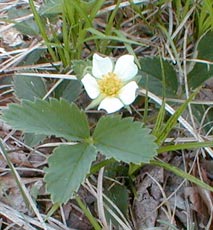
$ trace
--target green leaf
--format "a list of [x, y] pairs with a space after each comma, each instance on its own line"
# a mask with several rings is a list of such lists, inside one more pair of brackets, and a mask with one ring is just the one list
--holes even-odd
[[123, 119], [119, 116], [106, 116], [108, 117], [103, 117], [99, 120], [94, 132], [93, 139], [94, 137], [94, 143], [98, 150], [110, 158], [112, 157], [120, 161], [120, 160], [128, 163], [132, 162], [138, 164], [142, 162], [149, 162], [155, 155], [157, 146], [154, 141], [155, 137], [149, 134], [150, 130], [146, 128], [142, 127], [142, 122], [135, 122], [130, 118], [125, 118]]
[[8, 109], [3, 112], [3, 119], [14, 128], [22, 130], [26, 132], [38, 134], [50, 135], [54, 135], [59, 137], [63, 137], [66, 139], [76, 141], [86, 138], [90, 137], [88, 122], [85, 113], [78, 108], [75, 104], [69, 104], [67, 101], [63, 100], [50, 99], [49, 102], [38, 99], [37, 98], [34, 102], [26, 100], [23, 100], [21, 105], [15, 104], [10, 104]]
[[162, 60], [158, 57], [157, 57], [149, 58], [151, 57], [147, 57], [145, 58], [140, 59], [140, 63], [142, 72], [142, 77], [139, 83], [140, 86], [146, 87], [147, 85], [148, 90], [152, 92], [155, 92], [156, 95], [162, 95], [163, 92], [165, 92], [166, 96], [172, 96], [176, 95], [176, 92], [178, 88], [178, 83], [176, 73], [174, 69], [167, 60]]
[[[45, 83], [43, 79], [41, 78], [31, 77], [19, 75], [17, 75], [13, 77], [13, 85], [15, 92], [16, 96], [20, 99], [27, 99], [33, 101], [36, 97], [41, 98], [43, 98], [46, 94], [47, 92]], [[40, 143], [46, 136], [47, 135], [40, 135], [42, 134], [36, 135], [32, 133], [25, 133], [24, 136], [24, 143], [27, 145], [32, 147]]]
[[22, 61], [21, 60], [19, 64], [20, 66], [25, 65], [32, 65], [38, 62], [41, 57], [45, 54], [46, 50], [42, 48], [42, 49], [40, 48], [38, 48], [33, 50], [25, 56]]
[[[128, 201], [129, 199], [128, 192], [127, 188], [123, 185], [118, 184], [114, 184], [114, 185], [107, 188], [104, 192], [105, 194], [121, 212], [125, 217], [127, 216], [128, 206]], [[108, 223], [112, 222], [115, 227], [116, 225], [116, 229], [119, 229], [119, 224], [115, 217], [114, 217], [115, 215], [119, 217], [121, 217], [120, 216], [115, 207], [106, 199], [103, 201], [107, 204], [108, 208], [106, 208], [106, 214], [105, 212], [106, 218]], [[112, 215], [108, 210], [109, 209], [111, 209], [115, 214]]]
[[44, 135], [40, 134], [36, 135], [32, 133], [24, 133], [24, 141], [25, 145], [27, 145], [31, 147], [38, 145], [39, 143], [43, 141], [46, 136], [47, 135]]
[[[194, 66], [194, 67], [190, 73], [188, 75], [188, 83], [191, 88], [196, 88], [202, 85], [203, 82], [212, 77], [213, 77], [213, 65], [202, 63], [196, 63]], [[211, 62], [213, 62], [213, 32], [209, 32], [201, 39], [198, 45], [198, 59], [205, 60]]]
[[18, 75], [13, 78], [14, 80], [13, 84], [16, 96], [20, 99], [27, 99], [32, 101], [36, 98], [34, 97], [43, 98], [47, 92], [45, 84], [42, 78], [32, 77]]
[[35, 22], [35, 21], [28, 19], [30, 20], [28, 20], [25, 22], [16, 23], [15, 26], [15, 28], [23, 34], [31, 36], [38, 36], [39, 34], [39, 29], [36, 23]]
[[84, 78], [83, 77], [84, 75], [90, 71], [92, 64], [93, 63], [89, 60], [86, 61], [82, 60], [73, 60], [72, 63], [72, 67], [75, 74], [78, 79]]
[[62, 13], [63, 9], [63, 0], [46, 0], [40, 9], [39, 13], [43, 16], [46, 16], [57, 15], [61, 13]]
[[91, 166], [90, 173], [90, 174], [94, 174], [98, 172], [101, 168], [112, 164], [115, 163], [115, 159], [111, 158], [109, 159], [103, 160], [97, 163], [95, 163]]
[[56, 148], [53, 153], [48, 160], [49, 166], [46, 170], [46, 174], [44, 178], [46, 182], [47, 190], [51, 195], [51, 198], [54, 203], [66, 203], [71, 197], [72, 199], [74, 194], [78, 189], [79, 187], [86, 177], [86, 176], [89, 171], [91, 164], [96, 158], [96, 150], [93, 145], [83, 144], [78, 144], [74, 145], [62, 145]]
[[63, 98], [70, 102], [74, 101], [79, 95], [81, 93], [82, 89], [82, 85], [80, 81], [76, 80], [65, 80], [56, 88], [55, 93], [55, 97], [58, 98]]
[[[39, 34], [39, 29], [37, 25], [33, 19], [32, 18], [28, 18], [28, 19], [21, 22], [14, 22], [15, 24], [15, 28], [23, 34], [27, 35], [34, 36]], [[24, 17], [29, 15], [32, 12], [28, 9], [21, 9], [21, 8], [17, 10], [17, 9], [15, 6], [8, 11], [8, 18], [12, 19]]]
[[[109, 188], [108, 187], [105, 191], [105, 194], [119, 209], [125, 216], [127, 215], [128, 205], [129, 196], [128, 195], [128, 191], [126, 187], [126, 186], [119, 184], [114, 184], [114, 185]], [[112, 206], [113, 205], [108, 204], [108, 205], [111, 209], [115, 209]], [[113, 211], [116, 212], [115, 210]]]
[[[192, 109], [193, 116], [196, 117], [198, 125], [199, 124], [203, 124], [203, 126], [202, 127], [204, 132], [210, 134], [208, 135], [213, 135], [212, 123], [213, 113], [213, 107], [210, 105], [197, 104], [193, 104], [191, 105]], [[205, 113], [205, 117], [204, 115]], [[205, 94], [205, 91], [204, 92]]]

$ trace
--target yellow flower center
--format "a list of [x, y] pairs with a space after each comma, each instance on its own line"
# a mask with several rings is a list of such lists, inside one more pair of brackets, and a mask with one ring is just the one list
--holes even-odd
[[118, 95], [120, 90], [122, 87], [122, 82], [118, 77], [117, 75], [111, 72], [107, 73], [109, 74], [104, 75], [102, 79], [98, 81], [99, 88], [101, 93], [102, 94], [106, 96], [114, 97]]

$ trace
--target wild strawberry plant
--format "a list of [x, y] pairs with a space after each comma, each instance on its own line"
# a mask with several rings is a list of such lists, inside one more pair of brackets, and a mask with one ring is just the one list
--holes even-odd
[[[146, 128], [141, 121], [134, 121], [133, 117], [128, 117], [122, 118], [122, 115], [111, 113], [119, 110], [124, 106], [128, 106], [135, 100], [136, 96], [137, 83], [133, 79], [138, 71], [137, 66], [134, 64], [132, 55], [127, 55], [119, 58], [115, 66], [110, 58], [103, 58], [94, 54], [92, 68], [86, 68], [88, 72], [83, 72], [82, 81], [89, 96], [96, 100], [92, 107], [98, 104], [96, 97], [101, 98], [100, 102], [99, 109], [104, 109], [111, 114], [104, 114], [98, 121], [95, 128], [91, 129], [86, 112], [78, 107], [75, 103], [71, 103], [64, 99], [49, 98], [49, 100], [44, 100], [37, 98], [34, 101], [23, 99], [21, 104], [10, 104], [8, 109], [4, 111], [3, 119], [13, 127], [28, 133], [32, 133], [37, 135], [56, 136], [64, 139], [68, 142], [63, 143], [54, 149], [53, 153], [48, 160], [48, 167], [45, 172], [45, 178], [47, 190], [51, 195], [53, 203], [66, 203], [75, 193], [90, 171], [91, 165], [96, 159], [98, 152], [108, 158], [113, 158], [118, 161], [137, 164], [146, 163], [150, 162], [156, 154], [157, 145], [154, 136], [150, 134], [150, 129]], [[90, 70], [95, 77], [99, 76], [99, 79], [92, 78]]]

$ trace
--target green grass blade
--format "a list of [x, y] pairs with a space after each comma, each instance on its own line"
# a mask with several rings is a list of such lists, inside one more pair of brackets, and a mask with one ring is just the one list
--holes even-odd
[[191, 142], [182, 144], [172, 145], [164, 146], [159, 148], [157, 152], [159, 153], [157, 154], [166, 152], [170, 151], [174, 151], [188, 149], [202, 148], [207, 147], [212, 147], [213, 145], [213, 141], [208, 141], [206, 142]]
[[165, 116], [165, 111], [166, 113], [165, 106], [165, 101], [163, 101], [163, 102], [158, 113], [157, 119], [156, 120], [155, 125], [152, 131], [152, 133], [154, 136], [158, 136], [158, 134], [160, 131], [161, 127], [162, 127]]
[[156, 161], [154, 161], [154, 160], [149, 163], [152, 165], [153, 165], [161, 167], [171, 172], [172, 172], [178, 176], [182, 177], [182, 178], [186, 179], [191, 182], [201, 187], [202, 188], [206, 189], [213, 192], [213, 187], [200, 180], [193, 176], [174, 166], [164, 162]]
[[143, 44], [138, 42], [133, 41], [129, 39], [123, 38], [121, 38], [117, 36], [108, 36], [93, 28], [89, 28], [86, 30], [92, 34], [94, 35], [89, 37], [84, 40], [85, 42], [88, 41], [101, 39], [104, 40], [111, 40], [125, 43], [134, 45], [143, 46], [147, 46]]
[[[116, 31], [114, 27], [113, 29], [114, 22], [117, 12], [118, 11], [121, 0], [119, 0], [116, 4], [116, 6], [109, 17], [108, 22], [106, 25], [105, 32], [104, 34], [108, 36], [112, 34], [113, 33], [117, 33], [114, 31]], [[107, 45], [112, 41], [104, 40], [100, 42], [100, 50], [102, 53], [106, 53], [107, 47]], [[118, 27], [117, 24], [116, 26]]]
[[84, 213], [85, 215], [88, 219], [91, 224], [94, 228], [94, 230], [101, 230], [102, 228], [97, 221], [93, 216], [90, 211], [82, 201], [80, 197], [77, 195], [76, 194], [75, 198], [79, 206]]
[[45, 221], [47, 221], [49, 217], [50, 218], [53, 214], [54, 212], [60, 208], [60, 204], [58, 203], [57, 203], [53, 204], [53, 205], [48, 212], [45, 218]]
[[92, 20], [95, 18], [98, 12], [101, 8], [105, 1], [106, 0], [97, 0], [95, 1], [94, 1], [91, 12], [90, 11], [90, 16]]
[[186, 108], [187, 107], [189, 102], [193, 99], [197, 92], [196, 92], [192, 94], [176, 111], [170, 118], [163, 129], [157, 136], [157, 141], [156, 141], [158, 145], [161, 145], [167, 137], [172, 129], [174, 128], [178, 120], [178, 119], [183, 112]]
[[57, 58], [52, 48], [49, 44], [49, 41], [48, 36], [46, 32], [44, 24], [43, 24], [41, 19], [35, 7], [33, 0], [29, 0], [29, 3], [34, 16], [34, 18], [38, 26], [45, 43], [47, 46], [48, 50], [50, 53], [52, 57], [55, 62], [57, 61]]

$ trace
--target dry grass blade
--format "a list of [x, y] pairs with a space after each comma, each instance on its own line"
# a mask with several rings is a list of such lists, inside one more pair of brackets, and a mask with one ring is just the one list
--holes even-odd
[[47, 229], [46, 225], [42, 217], [33, 200], [29, 192], [22, 181], [20, 176], [10, 160], [5, 149], [4, 148], [2, 143], [0, 143], [1, 151], [2, 156], [4, 157], [10, 168], [12, 172], [12, 173], [16, 180], [20, 190], [21, 191], [23, 195], [26, 200], [27, 204], [25, 205], [29, 205], [32, 209], [38, 218], [41, 223], [42, 227], [43, 225], [44, 230], [48, 230]]
[[107, 230], [108, 229], [108, 225], [106, 219], [104, 210], [103, 195], [103, 186], [102, 188], [103, 180], [103, 176], [104, 168], [101, 168], [99, 172], [98, 178], [97, 193], [97, 203], [99, 218], [103, 225], [103, 230]]
[[75, 75], [59, 74], [53, 74], [47, 73], [49, 74], [39, 73], [27, 73], [21, 72], [23, 73], [17, 73], [16, 75], [26, 76], [33, 77], [47, 78], [60, 79], [74, 80], [78, 80], [77, 79]]
[[[26, 215], [22, 213], [21, 213], [7, 205], [1, 202], [0, 203], [0, 214], [22, 229], [29, 230], [34, 230], [39, 228], [41, 229], [45, 229], [41, 222], [32, 217]], [[46, 230], [74, 230], [63, 225], [58, 221], [52, 218], [50, 218], [49, 221], [52, 224], [46, 224]]]

